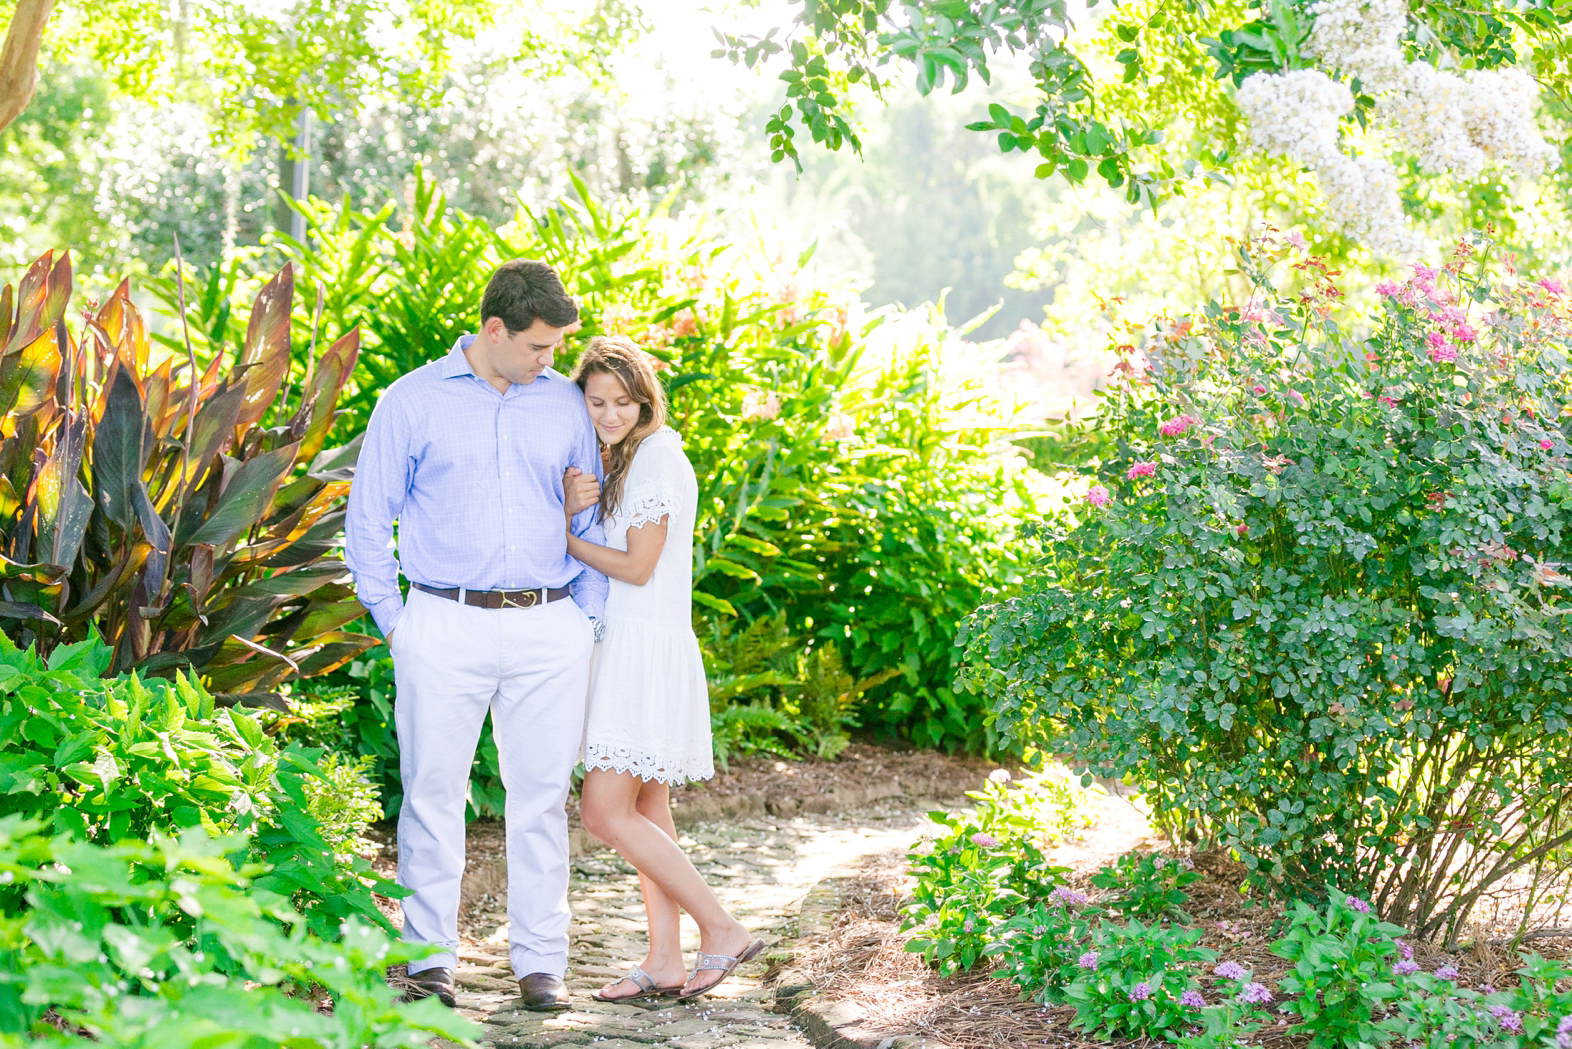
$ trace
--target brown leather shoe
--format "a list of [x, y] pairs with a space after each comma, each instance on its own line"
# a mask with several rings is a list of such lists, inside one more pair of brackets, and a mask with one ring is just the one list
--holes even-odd
[[408, 976], [399, 981], [396, 986], [404, 992], [401, 1001], [410, 1002], [429, 997], [437, 997], [445, 1006], [454, 1007], [456, 990], [454, 972], [451, 968], [437, 967]]
[[523, 1008], [534, 1011], [560, 1011], [570, 1008], [569, 996], [562, 978], [554, 974], [542, 973], [532, 973], [518, 980]]

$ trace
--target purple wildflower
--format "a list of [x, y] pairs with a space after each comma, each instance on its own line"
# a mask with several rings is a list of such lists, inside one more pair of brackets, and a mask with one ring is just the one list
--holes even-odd
[[1405, 960], [1412, 960], [1414, 955], [1412, 947], [1404, 941], [1400, 940], [1394, 940], [1394, 944], [1398, 947]]
[[1202, 1008], [1206, 1006], [1206, 1002], [1202, 994], [1198, 991], [1194, 989], [1187, 989], [1180, 995], [1180, 1004], [1189, 1007], [1198, 1008]]
[[1455, 982], [1459, 979], [1459, 970], [1454, 966], [1449, 964], [1441, 966], [1433, 974], [1440, 979]]
[[975, 845], [981, 848], [995, 848], [1000, 844], [999, 840], [991, 835], [984, 833], [975, 833], [971, 835], [969, 840]]
[[1572, 1015], [1567, 1015], [1560, 1020], [1557, 1027], [1556, 1041], [1558, 1049], [1572, 1049]]
[[1088, 897], [1084, 893], [1062, 886], [1053, 890], [1049, 897], [1050, 903], [1058, 906], [1071, 907], [1084, 906], [1088, 901]]
[[1143, 1001], [1149, 999], [1152, 993], [1152, 988], [1150, 984], [1143, 981], [1135, 985], [1129, 992], [1129, 997], [1131, 1001]]
[[1394, 973], [1401, 975], [1407, 975], [1415, 973], [1419, 971], [1420, 967], [1417, 963], [1410, 959], [1402, 959], [1393, 966]]
[[1273, 1000], [1272, 992], [1264, 985], [1258, 982], [1251, 982], [1239, 993], [1239, 1000], [1251, 1004], [1266, 1004]]
[[1506, 1005], [1495, 1005], [1488, 1007], [1490, 1013], [1497, 1021], [1503, 1030], [1514, 1033], [1522, 1032], [1522, 1022], [1521, 1015]]
[[1223, 962], [1214, 968], [1214, 974], [1226, 979], [1237, 980], [1243, 980], [1249, 975], [1248, 971], [1238, 963], [1232, 960]]
[[1346, 903], [1349, 908], [1355, 912], [1367, 914], [1371, 912], [1372, 908], [1370, 903], [1362, 899], [1350, 896], [1346, 898]]
[[1479, 986], [1479, 992], [1484, 995], [1488, 995], [1496, 993], [1496, 988], [1492, 985], [1484, 984]]
[[1077, 960], [1077, 965], [1081, 968], [1089, 970], [1096, 970], [1098, 963], [1098, 953], [1094, 950], [1090, 950], [1081, 955]]

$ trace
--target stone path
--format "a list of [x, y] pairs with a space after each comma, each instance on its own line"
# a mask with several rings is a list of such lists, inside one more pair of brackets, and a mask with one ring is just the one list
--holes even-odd
[[[667, 1001], [613, 1005], [594, 1001], [588, 995], [644, 957], [645, 941], [642, 907], [634, 870], [608, 849], [575, 860], [570, 891], [574, 911], [567, 985], [575, 1000], [572, 1011], [547, 1015], [520, 1010], [507, 958], [506, 913], [483, 914], [474, 927], [486, 934], [460, 947], [459, 1007], [469, 1017], [487, 1023], [487, 1046], [511, 1049], [594, 1043], [597, 1049], [722, 1049], [806, 1049], [808, 1043], [787, 1018], [768, 1011], [774, 999], [760, 981], [771, 959], [783, 961], [775, 946], [794, 937], [798, 906], [815, 882], [872, 854], [910, 847], [933, 800], [896, 796], [854, 812], [778, 818], [767, 817], [698, 825], [683, 834], [681, 842], [722, 901], [770, 947], [759, 959], [739, 969], [717, 995], [685, 1003]], [[696, 928], [684, 917], [684, 943], [691, 959], [698, 940]]]

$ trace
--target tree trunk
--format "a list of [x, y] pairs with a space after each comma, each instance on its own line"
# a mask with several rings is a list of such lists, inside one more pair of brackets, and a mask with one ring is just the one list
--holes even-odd
[[32, 99], [37, 84], [37, 61], [43, 33], [55, 0], [18, 0], [0, 55], [0, 131], [12, 123]]

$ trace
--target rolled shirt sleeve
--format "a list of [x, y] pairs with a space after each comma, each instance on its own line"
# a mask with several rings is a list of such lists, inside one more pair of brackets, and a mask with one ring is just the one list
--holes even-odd
[[345, 559], [354, 578], [358, 599], [370, 612], [384, 637], [392, 633], [405, 606], [398, 584], [398, 563], [395, 551], [393, 523], [401, 517], [411, 479], [410, 428], [396, 396], [383, 395], [375, 406], [364, 438], [348, 500], [345, 523]]

